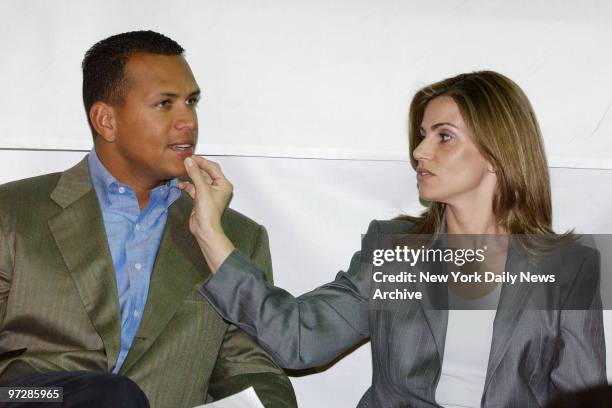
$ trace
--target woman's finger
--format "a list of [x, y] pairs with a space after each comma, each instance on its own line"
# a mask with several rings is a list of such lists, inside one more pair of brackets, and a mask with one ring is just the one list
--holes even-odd
[[[211, 183], [208, 182], [204, 173], [200, 168], [198, 164], [192, 159], [197, 156], [193, 156], [185, 159], [184, 163], [187, 172], [192, 181], [192, 186], [195, 186], [195, 190], [198, 191], [208, 189]], [[210, 178], [210, 176], [207, 177]]]
[[184, 191], [188, 193], [191, 197], [193, 199], [195, 199], [195, 187], [192, 183], [186, 182], [180, 182], [179, 184], [179, 188]]
[[211, 161], [199, 156], [191, 156], [191, 158], [197, 163], [198, 167], [211, 177], [212, 181], [219, 180], [225, 180], [225, 176], [222, 171], [218, 163]]

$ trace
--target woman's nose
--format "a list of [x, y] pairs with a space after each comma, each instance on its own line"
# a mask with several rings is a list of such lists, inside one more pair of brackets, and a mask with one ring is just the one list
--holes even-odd
[[413, 153], [413, 158], [418, 161], [420, 160], [427, 159], [431, 159], [433, 152], [432, 154], [432, 149], [429, 142], [427, 138], [426, 137], [422, 139], [422, 140], [414, 150]]

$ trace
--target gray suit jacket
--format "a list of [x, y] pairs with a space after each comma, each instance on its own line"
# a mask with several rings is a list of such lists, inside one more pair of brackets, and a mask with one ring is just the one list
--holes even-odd
[[[296, 298], [287, 292], [267, 283], [254, 264], [235, 250], [216, 274], [199, 290], [223, 316], [254, 336], [286, 368], [298, 369], [322, 365], [365, 338], [370, 338], [373, 362], [372, 384], [360, 401], [359, 407], [436, 407], [435, 392], [440, 377], [449, 311], [426, 307], [422, 303], [410, 302], [403, 308], [372, 307], [372, 267], [362, 264], [360, 254], [355, 254], [347, 272], [339, 272], [334, 281]], [[530, 296], [530, 285], [503, 285], [495, 321], [481, 407], [540, 407], [556, 394], [605, 382], [605, 348], [599, 291], [598, 252], [583, 246], [573, 244], [565, 256], [555, 256], [548, 267], [564, 266], [573, 273], [563, 277], [562, 292], [539, 299], [546, 307], [537, 307], [531, 310], [514, 306], [524, 304]], [[381, 234], [407, 234], [413, 225], [404, 221], [373, 221], [361, 247], [366, 252], [377, 246]], [[583, 310], [566, 310], [576, 288], [586, 289], [592, 294], [585, 304], [574, 301], [572, 307]], [[509, 252], [507, 270], [524, 270], [521, 258], [511, 257]], [[420, 288], [425, 292], [437, 290], [432, 286]]]

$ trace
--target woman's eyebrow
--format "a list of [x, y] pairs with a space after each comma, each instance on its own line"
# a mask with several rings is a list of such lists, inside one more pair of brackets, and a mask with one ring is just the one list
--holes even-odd
[[[460, 130], [459, 127], [451, 123], [447, 122], [440, 122], [431, 126], [431, 129], [432, 131], [444, 125], [452, 127], [456, 129]], [[419, 129], [421, 132], [425, 132], [425, 130], [422, 125]]]
[[451, 123], [447, 122], [439, 122], [441, 123], [437, 123], [431, 126], [431, 130], [434, 130], [444, 125], [452, 127], [459, 130], [459, 127]]

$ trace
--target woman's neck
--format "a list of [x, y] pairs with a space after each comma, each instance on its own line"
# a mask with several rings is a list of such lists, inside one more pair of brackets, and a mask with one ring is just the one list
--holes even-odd
[[485, 262], [489, 271], [499, 272], [504, 270], [509, 241], [509, 237], [505, 228], [499, 225], [493, 212], [492, 208], [480, 208], [472, 206], [471, 208], [459, 208], [448, 205], [446, 205], [445, 216], [449, 245], [453, 247], [475, 249], [482, 249], [486, 250], [487, 258]]
[[495, 216], [491, 207], [477, 206], [472, 205], [468, 208], [461, 208], [457, 206], [447, 205], [445, 212], [446, 225], [448, 234], [487, 234], [504, 235], [508, 232], [498, 224]]

